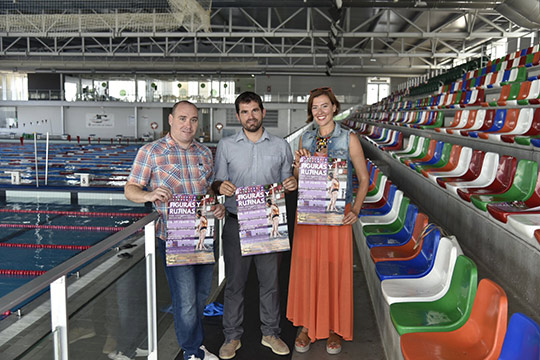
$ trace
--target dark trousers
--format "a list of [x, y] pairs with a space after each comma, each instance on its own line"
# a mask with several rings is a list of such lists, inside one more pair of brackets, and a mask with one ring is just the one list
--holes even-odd
[[259, 284], [261, 333], [265, 335], [280, 335], [279, 323], [280, 319], [280, 304], [278, 282], [278, 253], [265, 254], [249, 256], [242, 256], [241, 251], [237, 220], [227, 216], [223, 230], [223, 250], [224, 254], [226, 283], [224, 297], [223, 329], [226, 341], [240, 339], [243, 333], [244, 305], [244, 293], [249, 270], [252, 262], [255, 263]]

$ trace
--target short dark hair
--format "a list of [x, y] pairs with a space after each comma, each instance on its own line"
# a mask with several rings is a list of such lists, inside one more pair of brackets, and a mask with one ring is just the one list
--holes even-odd
[[193, 103], [189, 101], [185, 100], [182, 100], [174, 104], [171, 110], [171, 114], [174, 114], [175, 109], [180, 105], [186, 104], [184, 105], [190, 105], [194, 107], [197, 111], [199, 110], [197, 106]]
[[247, 91], [242, 93], [236, 98], [235, 103], [235, 109], [237, 114], [239, 114], [239, 110], [240, 103], [244, 103], [245, 104], [249, 103], [253, 101], [257, 102], [261, 110], [261, 111], [265, 109], [264, 108], [261, 97], [257, 94], [253, 92], [249, 91]]
[[312, 91], [309, 98], [307, 108], [308, 118], [306, 122], [309, 123], [313, 121], [313, 115], [312, 110], [313, 102], [314, 98], [318, 97], [322, 95], [326, 95], [330, 100], [332, 104], [336, 106], [336, 110], [333, 114], [335, 117], [340, 111], [340, 104], [333, 92], [330, 88], [319, 88]]

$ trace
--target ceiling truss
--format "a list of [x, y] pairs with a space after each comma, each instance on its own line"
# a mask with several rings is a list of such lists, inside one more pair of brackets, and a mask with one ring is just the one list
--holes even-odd
[[[101, 71], [124, 72], [140, 71], [185, 73], [324, 74], [329, 56], [330, 27], [334, 21], [327, 8], [300, 7], [284, 12], [282, 8], [246, 8], [221, 7], [211, 10], [211, 32], [191, 32], [181, 29], [174, 31], [159, 31], [157, 26], [151, 31], [127, 31], [120, 18], [105, 30], [91, 31], [53, 32], [50, 27], [35, 21], [35, 17], [27, 17], [33, 30], [29, 32], [9, 32], [9, 25], [0, 30], [0, 70], [41, 71], [49, 70], [70, 72]], [[528, 30], [518, 27], [491, 9], [407, 9], [387, 7], [356, 15], [361, 8], [345, 8], [336, 48], [332, 53], [333, 75], [354, 76], [376, 75], [409, 76], [443, 71], [451, 67], [453, 60], [480, 57], [485, 50], [485, 43], [504, 38], [519, 38], [531, 34]]]

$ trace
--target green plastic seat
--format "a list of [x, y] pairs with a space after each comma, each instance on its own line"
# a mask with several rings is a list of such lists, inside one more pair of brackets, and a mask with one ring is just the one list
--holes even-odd
[[440, 159], [437, 162], [433, 164], [419, 165], [415, 165], [414, 169], [419, 173], [422, 173], [422, 170], [433, 169], [441, 168], [445, 166], [448, 162], [450, 158], [450, 154], [452, 150], [453, 146], [453, 144], [449, 143], [444, 143]]
[[399, 159], [403, 164], [407, 161], [424, 158], [428, 153], [431, 145], [436, 146], [435, 145], [437, 141], [433, 139], [430, 139], [426, 138], [422, 144], [422, 148], [419, 154], [415, 155], [414, 153], [407, 156], [403, 156], [399, 157]]
[[409, 150], [405, 151], [396, 151], [392, 153], [392, 156], [397, 159], [400, 156], [406, 156], [415, 152], [419, 142], [420, 136], [415, 136], [413, 140], [413, 142], [412, 146]]
[[444, 126], [444, 118], [443, 111], [442, 113], [441, 111], [437, 113], [437, 116], [433, 124], [425, 125], [420, 126], [421, 129], [440, 128]]
[[376, 173], [375, 186], [372, 190], [368, 191], [367, 195], [365, 196], [373, 196], [378, 193], [379, 190], [382, 182], [382, 180], [385, 175], [381, 172], [380, 171]]
[[472, 195], [470, 201], [478, 208], [484, 211], [487, 211], [487, 205], [490, 203], [519, 201], [527, 201], [534, 193], [537, 180], [538, 166], [537, 162], [528, 160], [519, 160], [513, 182], [510, 188], [505, 193], [491, 195], [487, 194], [483, 195]]
[[366, 225], [361, 228], [365, 236], [366, 237], [372, 235], [392, 235], [398, 233], [404, 226], [407, 213], [410, 202], [410, 198], [404, 197], [403, 198], [400, 205], [397, 218], [391, 223], [387, 224], [380, 224]]
[[448, 292], [441, 298], [435, 301], [429, 302], [412, 302], [394, 303], [390, 305], [390, 313], [392, 321], [399, 335], [418, 332], [446, 332], [456, 330], [466, 323], [470, 315], [477, 289], [477, 266], [471, 259], [461, 254], [457, 259]]

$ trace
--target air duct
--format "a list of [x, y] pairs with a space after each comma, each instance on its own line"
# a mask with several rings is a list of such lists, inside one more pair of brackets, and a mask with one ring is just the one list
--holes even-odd
[[538, 29], [540, 26], [540, 2], [537, 0], [506, 0], [505, 2], [495, 7], [498, 12], [519, 26], [530, 29]]

